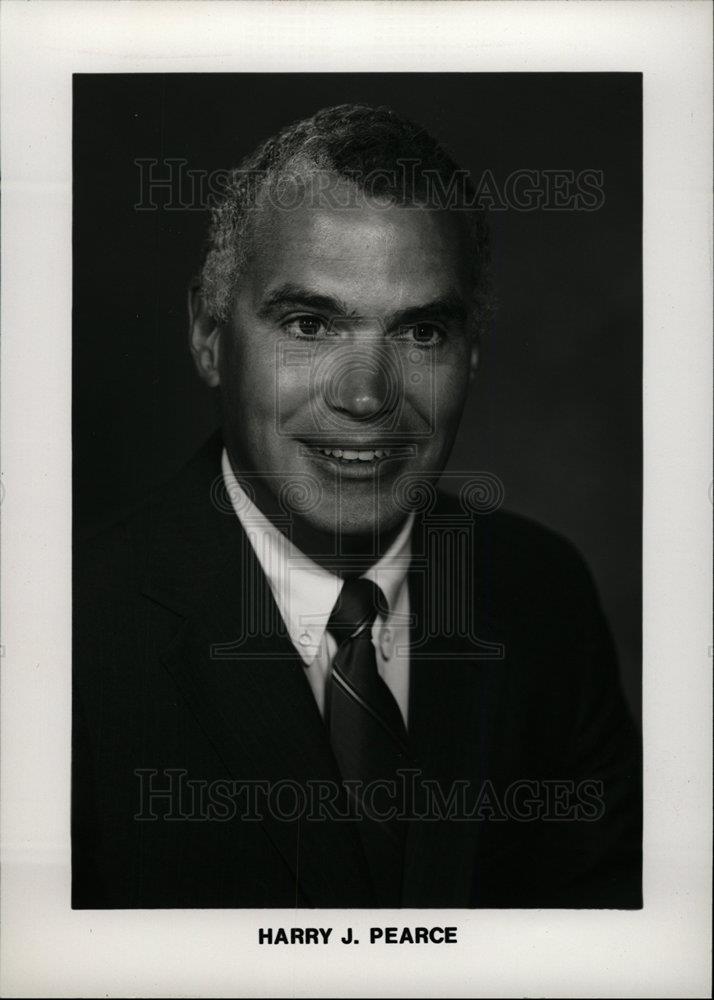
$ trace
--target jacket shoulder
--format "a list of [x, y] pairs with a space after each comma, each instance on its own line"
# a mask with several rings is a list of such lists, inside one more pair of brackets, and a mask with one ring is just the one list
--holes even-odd
[[123, 515], [113, 522], [89, 534], [76, 538], [73, 547], [73, 572], [75, 601], [95, 597], [106, 591], [116, 594], [134, 583], [138, 586], [143, 576], [150, 549], [150, 542], [155, 525], [161, 520], [162, 498], [158, 493], [144, 502], [129, 514]]
[[[605, 625], [601, 602], [591, 571], [582, 553], [572, 541], [559, 532], [519, 513], [500, 508], [486, 513], [472, 512], [469, 520], [473, 557], [471, 570], [489, 602], [505, 614], [517, 613], [519, 618], [535, 624], [552, 621], [555, 613], [560, 623], [567, 623], [567, 629], [599, 629]], [[464, 511], [459, 497], [447, 496], [441, 498], [435, 512], [440, 523], [448, 526], [450, 516], [455, 517], [455, 523], [464, 522]]]
[[[220, 475], [220, 455], [223, 441], [214, 434], [180, 471], [155, 489], [138, 504], [116, 516], [108, 523], [87, 532], [75, 531], [73, 547], [75, 598], [83, 593], [89, 595], [108, 589], [115, 591], [141, 584], [157, 533], [166, 530], [168, 524], [179, 524], [179, 518], [185, 514], [187, 521], [204, 500], [209, 504], [212, 484]], [[181, 544], [181, 538], [176, 537], [177, 546]]]
[[584, 557], [575, 544], [563, 534], [529, 517], [504, 508], [480, 512], [476, 509], [467, 510], [461, 499], [450, 494], [440, 494], [435, 510], [438, 521], [447, 525], [450, 517], [454, 517], [454, 524], [464, 520], [465, 515], [470, 517], [474, 537], [480, 546], [484, 546], [497, 561], [510, 567], [537, 568], [540, 573], [546, 573], [550, 568], [565, 567], [586, 569]]

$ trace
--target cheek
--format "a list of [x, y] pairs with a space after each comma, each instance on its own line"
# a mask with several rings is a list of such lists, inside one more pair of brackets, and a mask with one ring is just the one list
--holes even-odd
[[266, 338], [255, 337], [248, 333], [233, 333], [222, 357], [221, 384], [223, 393], [230, 401], [232, 409], [241, 411], [249, 418], [254, 415], [263, 414], [272, 408], [276, 389], [275, 351]]
[[431, 429], [430, 445], [440, 447], [452, 438], [456, 430], [464, 404], [469, 384], [468, 356], [459, 356], [440, 363], [435, 359], [426, 369], [421, 369], [417, 375], [412, 372], [407, 377], [406, 395], [410, 406]]
[[273, 387], [272, 392], [276, 394], [282, 410], [287, 414], [291, 414], [305, 405], [310, 397], [315, 394], [315, 385], [320, 373], [314, 354], [300, 345], [296, 345], [294, 341], [283, 341], [278, 345], [273, 364]]

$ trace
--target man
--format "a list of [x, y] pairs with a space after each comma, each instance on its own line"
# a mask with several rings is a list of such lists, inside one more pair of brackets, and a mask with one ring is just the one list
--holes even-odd
[[638, 744], [621, 692], [613, 646], [588, 573], [569, 543], [525, 520], [478, 504], [478, 483], [465, 486], [458, 499], [435, 490], [455, 436], [489, 309], [487, 233], [482, 217], [469, 208], [469, 181], [425, 130], [382, 108], [344, 106], [327, 109], [268, 140], [235, 173], [213, 216], [205, 262], [190, 291], [191, 349], [200, 376], [221, 394], [222, 429], [177, 478], [134, 514], [76, 551], [73, 902], [76, 907], [455, 906], [639, 906]]

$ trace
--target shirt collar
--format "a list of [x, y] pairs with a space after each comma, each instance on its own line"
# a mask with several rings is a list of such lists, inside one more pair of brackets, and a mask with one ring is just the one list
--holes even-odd
[[[222, 469], [225, 486], [234, 510], [251, 542], [270, 587], [291, 639], [306, 664], [312, 663], [320, 647], [327, 623], [343, 585], [342, 579], [317, 564], [298, 549], [259, 509], [249, 498], [235, 477], [225, 447], [222, 456]], [[392, 613], [407, 574], [411, 555], [411, 531], [415, 516], [411, 513], [387, 552], [363, 575], [381, 587]]]

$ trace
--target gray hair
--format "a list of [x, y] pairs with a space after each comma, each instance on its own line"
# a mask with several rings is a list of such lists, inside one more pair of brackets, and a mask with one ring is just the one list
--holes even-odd
[[489, 324], [493, 307], [488, 229], [483, 211], [475, 209], [474, 187], [467, 172], [457, 166], [439, 142], [422, 128], [388, 108], [353, 103], [319, 110], [314, 116], [294, 123], [267, 140], [230, 172], [225, 190], [212, 211], [201, 278], [202, 295], [209, 312], [219, 323], [228, 321], [239, 276], [251, 253], [249, 227], [252, 211], [263, 204], [266, 198], [275, 197], [286, 180], [304, 188], [318, 172], [327, 172], [380, 200], [403, 205], [419, 205], [452, 211], [465, 236], [472, 280], [474, 313], [478, 331]]

